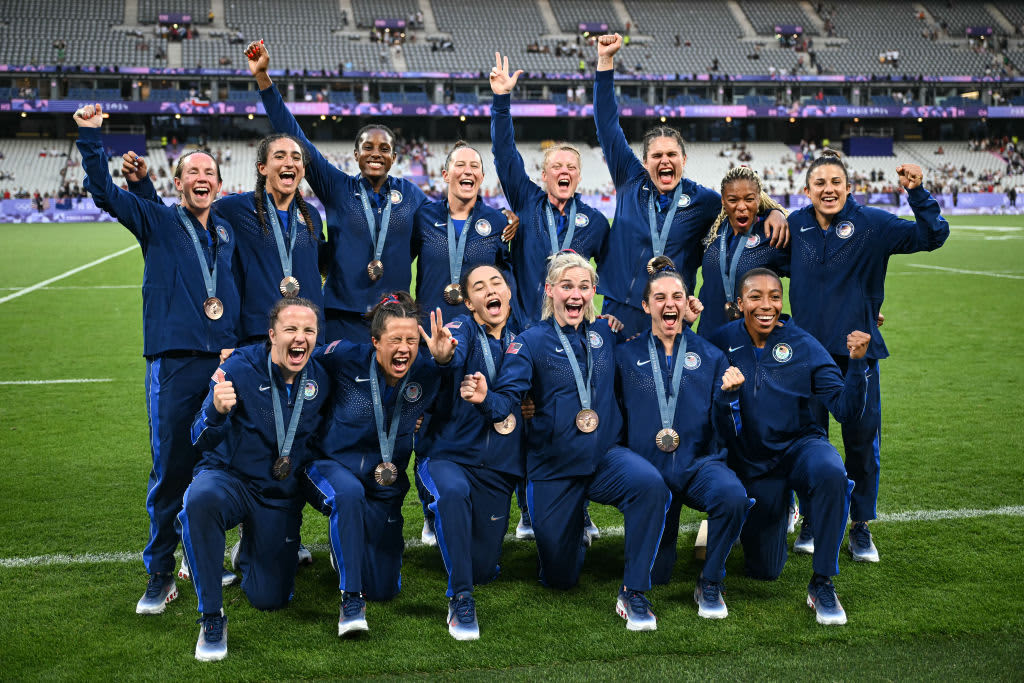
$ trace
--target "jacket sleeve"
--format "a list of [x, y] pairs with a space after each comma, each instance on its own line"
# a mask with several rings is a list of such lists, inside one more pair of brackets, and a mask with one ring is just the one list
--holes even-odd
[[132, 232], [144, 247], [150, 238], [157, 215], [157, 211], [164, 208], [162, 202], [158, 206], [152, 202], [147, 201], [117, 187], [110, 177], [106, 155], [102, 143], [100, 128], [79, 128], [77, 145], [82, 157], [82, 162], [86, 175], [83, 185], [92, 196], [96, 205], [107, 211]]
[[[724, 354], [720, 354], [716, 367], [713, 384], [711, 413], [712, 423], [717, 434], [725, 442], [731, 437], [738, 437], [742, 431], [742, 423], [740, 409], [740, 402], [741, 388], [730, 391], [723, 391], [721, 379], [729, 365]], [[748, 381], [753, 379], [748, 377]]]
[[932, 251], [942, 246], [948, 237], [950, 230], [948, 222], [940, 213], [941, 209], [938, 203], [927, 190], [920, 186], [908, 192], [909, 205], [913, 212], [916, 221], [909, 221], [884, 212], [886, 223], [884, 231], [889, 254], [908, 254], [923, 251]]
[[163, 205], [163, 201], [158, 194], [152, 181], [148, 175], [140, 181], [128, 181], [127, 183], [129, 192], [138, 197], [145, 200], [150, 201]]
[[[230, 427], [231, 419], [231, 413], [223, 415], [217, 411], [213, 404], [213, 390], [216, 382], [211, 379], [209, 391], [201, 408], [197, 413], [191, 428], [191, 439], [194, 446], [201, 452], [210, 451], [214, 449], [224, 440]], [[225, 374], [225, 378], [230, 381], [229, 375]]]
[[506, 349], [500, 372], [493, 387], [489, 387], [487, 395], [480, 407], [480, 409], [489, 421], [496, 422], [502, 420], [517, 407], [521, 405], [523, 398], [532, 386], [533, 365], [530, 350], [526, 341], [517, 341], [518, 347], [513, 353], [511, 349]]
[[594, 114], [598, 139], [615, 186], [619, 188], [638, 175], [647, 172], [631, 149], [620, 126], [617, 102], [614, 91], [614, 70], [596, 72], [594, 95]]
[[287, 107], [276, 85], [272, 84], [269, 88], [260, 91], [260, 96], [271, 124], [275, 131], [289, 134], [300, 140], [309, 155], [310, 163], [307, 169], [306, 178], [314, 192], [321, 201], [325, 202], [342, 189], [337, 186], [336, 179], [346, 175], [330, 163], [305, 136], [297, 121]]
[[869, 381], [867, 359], [850, 359], [845, 380], [836, 364], [829, 358], [825, 358], [812, 371], [812, 390], [815, 396], [819, 398], [838, 422], [845, 423], [857, 420], [863, 414], [866, 404], [868, 383]]
[[513, 124], [510, 109], [510, 94], [499, 95], [495, 94], [492, 101], [491, 118], [492, 150], [496, 171], [504, 193], [512, 210], [518, 213], [528, 206], [531, 194], [539, 189], [526, 172], [525, 163], [515, 144]]

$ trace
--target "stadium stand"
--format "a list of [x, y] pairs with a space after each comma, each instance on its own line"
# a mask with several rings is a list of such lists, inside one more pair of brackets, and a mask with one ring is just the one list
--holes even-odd
[[556, 19], [559, 28], [563, 33], [575, 35], [579, 33], [579, 26], [580, 22], [589, 23], [602, 23], [607, 24], [610, 32], [621, 32], [625, 29], [618, 17], [614, 7], [614, 3], [610, 0], [557, 0], [549, 4]]
[[208, 15], [211, 9], [211, 0], [138, 0], [138, 22], [144, 24], [157, 24], [159, 14], [178, 14], [191, 16], [193, 24], [204, 25], [208, 23]]
[[378, 19], [396, 19], [407, 20], [420, 10], [419, 2], [415, 0], [352, 0], [353, 19], [356, 27], [361, 28], [370, 28], [374, 26], [374, 21]]
[[797, 2], [778, 2], [767, 0], [742, 0], [739, 4], [744, 13], [760, 35], [774, 35], [776, 25], [787, 25], [802, 26], [804, 35], [819, 35], [813, 19], [806, 15], [802, 6]]

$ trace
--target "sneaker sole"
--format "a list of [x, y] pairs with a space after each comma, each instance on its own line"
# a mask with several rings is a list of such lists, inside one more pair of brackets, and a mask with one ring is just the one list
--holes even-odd
[[432, 547], [436, 547], [437, 543], [436, 536], [429, 536], [421, 534], [421, 543], [426, 546]]
[[853, 561], [859, 562], [872, 563], [878, 563], [880, 560], [879, 556], [876, 551], [874, 554], [858, 554], [851, 550], [850, 551], [851, 557]]
[[232, 585], [238, 581], [238, 577], [235, 573], [224, 570], [222, 573], [221, 582], [222, 587], [227, 587]]
[[797, 554], [812, 555], [814, 554], [814, 545], [808, 546], [799, 545], [794, 544], [793, 548], [793, 552]]
[[535, 540], [535, 534], [532, 528], [526, 529], [522, 529], [517, 526], [515, 533], [516, 538], [519, 540]]
[[195, 659], [199, 661], [208, 662], [221, 661], [227, 657], [227, 652], [211, 654], [202, 654], [197, 650], [195, 654]]
[[808, 607], [815, 610], [817, 623], [824, 625], [844, 625], [848, 622], [845, 613], [840, 617], [823, 617], [816, 609], [813, 599], [808, 594], [807, 601]]
[[656, 618], [649, 624], [639, 624], [629, 619], [628, 614], [625, 608], [622, 604], [617, 602], [616, 609], [617, 614], [627, 622], [626, 626], [628, 630], [636, 632], [647, 631], [653, 631], [657, 629]]
[[706, 611], [701, 605], [701, 603], [698, 597], [698, 593], [695, 589], [694, 600], [698, 607], [698, 616], [708, 619], [725, 619], [728, 615], [727, 608], [719, 611]]
[[164, 601], [157, 607], [152, 608], [136, 606], [136, 613], [142, 615], [152, 615], [164, 613], [167, 604], [178, 597], [178, 592], [176, 586], [167, 596]]
[[177, 578], [186, 581], [191, 581], [190, 573], [183, 570], [184, 569], [179, 569], [177, 574]]
[[343, 624], [339, 623], [338, 628], [338, 636], [340, 637], [348, 634], [352, 634], [369, 631], [368, 624], [365, 620]]
[[470, 641], [479, 639], [479, 631], [464, 631], [457, 629], [452, 626], [449, 626], [449, 633], [456, 641]]

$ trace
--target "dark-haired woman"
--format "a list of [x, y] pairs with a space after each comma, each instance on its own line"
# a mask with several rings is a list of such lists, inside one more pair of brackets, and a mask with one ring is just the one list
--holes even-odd
[[[371, 345], [337, 339], [315, 354], [331, 378], [334, 401], [318, 447], [318, 458], [306, 468], [304, 485], [308, 501], [329, 517], [330, 556], [338, 571], [342, 597], [338, 628], [338, 635], [367, 630], [365, 600], [388, 600], [398, 594], [401, 584], [400, 571], [404, 546], [402, 504], [409, 487], [407, 470], [416, 423], [436, 396], [442, 366], [451, 360], [456, 344], [439, 311], [430, 313], [430, 337], [419, 324], [420, 309], [406, 291], [387, 295], [372, 311]], [[424, 339], [433, 358], [418, 354], [420, 337]]]
[[864, 357], [871, 335], [855, 329], [846, 334], [848, 371], [845, 379], [823, 346], [783, 314], [783, 286], [780, 278], [769, 269], [757, 268], [741, 277], [738, 304], [744, 317], [720, 327], [709, 339], [741, 374], [732, 382], [734, 394], [731, 426], [719, 428], [728, 449], [728, 462], [755, 503], [749, 512], [741, 533], [747, 575], [764, 581], [779, 577], [786, 562], [787, 507], [795, 490], [819, 541], [814, 552], [806, 601], [820, 624], [846, 624], [847, 616], [837, 596], [831, 577], [839, 574], [838, 559], [853, 482], [849, 481], [839, 454], [811, 413], [812, 400], [820, 401], [842, 423], [858, 419], [864, 408], [868, 388], [873, 381]]
[[623, 413], [625, 445], [657, 467], [673, 496], [651, 578], [653, 584], [668, 584], [675, 563], [679, 518], [682, 505], [708, 513], [707, 555], [694, 592], [699, 616], [706, 618], [725, 618], [728, 613], [723, 597], [726, 558], [738, 537], [747, 511], [752, 504], [734, 472], [726, 465], [726, 453], [715, 433], [715, 425], [729, 420], [731, 394], [739, 378], [720, 350], [688, 329], [693, 317], [682, 278], [666, 256], [655, 258], [654, 271], [644, 290], [643, 310], [651, 315], [651, 331], [616, 347], [616, 390]]
[[466, 296], [464, 304], [469, 313], [453, 318], [446, 326], [458, 342], [449, 372], [444, 375], [426, 427], [417, 440], [418, 476], [429, 492], [430, 510], [435, 516], [436, 539], [449, 574], [447, 595], [449, 599], [448, 629], [456, 640], [473, 640], [480, 637], [472, 588], [496, 578], [503, 539], [509, 524], [508, 516], [512, 491], [525, 472], [520, 442], [523, 418], [517, 405], [503, 421], [489, 421], [476, 406], [459, 399], [462, 376], [482, 371], [492, 383], [501, 369], [507, 350], [518, 332], [510, 318], [512, 292], [502, 271], [489, 263], [467, 267], [460, 283]]
[[[880, 438], [881, 416], [878, 361], [889, 355], [876, 321], [883, 303], [885, 276], [890, 255], [937, 250], [949, 236], [949, 223], [941, 216], [939, 204], [924, 187], [921, 167], [905, 163], [896, 168], [900, 186], [906, 190], [915, 221], [904, 220], [883, 210], [862, 206], [852, 197], [847, 169], [837, 154], [828, 149], [807, 168], [804, 191], [812, 203], [789, 216], [793, 234], [790, 303], [794, 319], [826, 348], [843, 372], [847, 372], [844, 330], [855, 329], [870, 331], [871, 339], [867, 354], [872, 379], [867, 406], [861, 419], [842, 424], [846, 469], [855, 484], [850, 511], [851, 520], [849, 550], [854, 561], [878, 562], [879, 556], [866, 522], [875, 519], [880, 468]], [[814, 543], [809, 526], [803, 526], [794, 550], [813, 551]], [[827, 431], [828, 419], [824, 406], [817, 406], [818, 421]]]
[[276, 131], [288, 133], [300, 141], [311, 158], [306, 170], [308, 182], [326, 210], [329, 256], [324, 291], [327, 340], [346, 339], [358, 343], [364, 343], [369, 337], [367, 314], [386, 292], [409, 289], [413, 256], [411, 246], [414, 215], [427, 198], [414, 183], [388, 175], [397, 157], [395, 135], [386, 125], [373, 123], [363, 127], [356, 135], [354, 155], [360, 169], [359, 176], [350, 176], [331, 164], [307, 139], [268, 74], [269, 55], [263, 41], [249, 44], [245, 51], [249, 67], [260, 89], [260, 96], [272, 126]]
[[286, 607], [294, 590], [302, 501], [297, 474], [309, 457], [308, 441], [319, 429], [331, 389], [327, 373], [312, 356], [318, 335], [318, 315], [315, 304], [305, 298], [278, 298], [270, 313], [269, 342], [237, 349], [212, 375], [207, 395], [191, 426], [192, 443], [202, 452], [178, 518], [182, 528], [183, 548], [189, 560], [202, 624], [194, 655], [201, 661], [217, 661], [227, 656], [227, 633], [220, 574], [223, 561], [226, 530], [243, 523], [247, 526], [235, 558], [242, 575], [242, 587], [253, 606], [264, 611]]
[[[616, 191], [616, 209], [611, 231], [599, 258], [603, 311], [615, 315], [624, 325], [621, 335], [625, 338], [648, 329], [649, 321], [642, 309], [642, 298], [651, 259], [664, 254], [676, 264], [688, 292], [695, 292], [696, 272], [701, 263], [702, 241], [721, 209], [721, 199], [717, 192], [683, 177], [686, 155], [682, 135], [674, 128], [661, 126], [648, 130], [643, 139], [642, 161], [633, 153], [620, 126], [614, 87], [614, 55], [622, 46], [621, 35], [602, 35], [598, 41], [598, 63], [595, 76], [594, 113], [598, 136]], [[773, 245], [784, 246], [788, 242], [785, 215], [774, 211], [765, 223]]]
[[741, 166], [728, 170], [721, 182], [721, 211], [704, 240], [705, 248], [702, 263], [702, 284], [699, 295], [703, 307], [697, 333], [706, 338], [723, 324], [741, 317], [736, 301], [739, 278], [748, 271], [757, 267], [767, 267], [784, 276], [788, 276], [789, 264], [789, 249], [772, 246], [766, 236], [764, 221], [773, 210], [783, 209], [764, 192], [760, 177], [752, 168]]
[[147, 361], [146, 392], [152, 462], [146, 504], [150, 519], [148, 543], [142, 555], [149, 578], [145, 593], [135, 606], [138, 614], [158, 614], [178, 595], [173, 573], [179, 534], [174, 523], [198, 456], [188, 436], [189, 427], [207, 392], [207, 382], [218, 366], [222, 350], [236, 346], [240, 301], [231, 269], [235, 241], [231, 227], [214, 216], [210, 208], [222, 185], [220, 170], [212, 156], [204, 152], [191, 152], [178, 158], [173, 179], [182, 201], [173, 207], [143, 199], [116, 187], [111, 178], [100, 132], [103, 119], [101, 105], [86, 105], [75, 112], [74, 119], [79, 128], [77, 142], [86, 176], [85, 186], [98, 204], [132, 232], [140, 244], [145, 262], [142, 291], [144, 352]]

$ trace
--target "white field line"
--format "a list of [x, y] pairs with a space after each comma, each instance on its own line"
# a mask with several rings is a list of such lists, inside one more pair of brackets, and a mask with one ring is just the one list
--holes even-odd
[[1019, 227], [1003, 226], [966, 225], [952, 225], [951, 230], [991, 231], [994, 232], [1018, 232], [1023, 229]]
[[21, 385], [39, 385], [62, 384], [97, 383], [108, 382], [112, 382], [113, 378], [75, 378], [71, 379], [37, 380], [4, 381], [0, 381], [0, 386]]
[[[991, 509], [914, 510], [892, 513], [882, 513], [872, 524], [956, 520], [992, 516], [1024, 517], [1024, 506], [1005, 506]], [[5, 569], [33, 566], [141, 562], [142, 552], [115, 552], [109, 553], [56, 554], [17, 558], [0, 558], [0, 568]], [[621, 526], [601, 527], [601, 538], [622, 538], [625, 529]], [[698, 529], [699, 523], [680, 524], [680, 533], [695, 533]], [[405, 545], [406, 549], [420, 547], [424, 545], [419, 538], [406, 539]], [[308, 549], [326, 553], [328, 549], [327, 544], [309, 544]], [[505, 542], [527, 543], [515, 538], [514, 533], [505, 536]]]
[[1024, 276], [1018, 275], [991, 272], [987, 271], [980, 271], [961, 269], [924, 264], [910, 263], [906, 265], [918, 268], [930, 269], [960, 274], [980, 275], [1007, 279], [1024, 280]]
[[[129, 289], [140, 289], [140, 285], [136, 284], [130, 284], [126, 285], [103, 285], [81, 286], [72, 286], [68, 285], [60, 286], [48, 286], [38, 288], [41, 290], [51, 291], [90, 290], [106, 290]], [[22, 287], [0, 287], [0, 291], [19, 291]]]
[[41, 289], [52, 283], [68, 277], [82, 271], [111, 259], [139, 248], [137, 244], [132, 246], [118, 251], [78, 267], [72, 269], [58, 275], [17, 291], [0, 299], [1, 304], [37, 290]]

